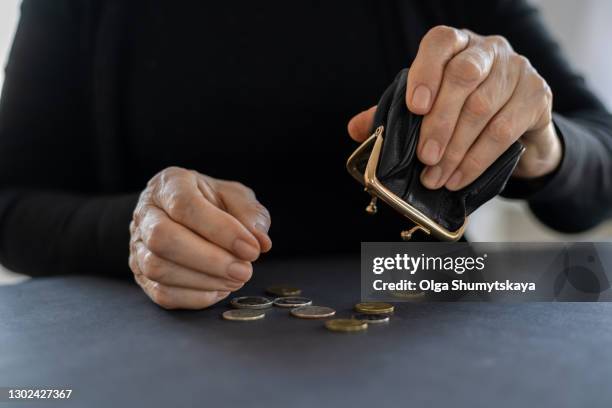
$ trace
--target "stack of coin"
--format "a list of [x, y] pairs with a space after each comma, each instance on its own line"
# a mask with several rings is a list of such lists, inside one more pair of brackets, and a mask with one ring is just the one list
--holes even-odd
[[307, 306], [312, 304], [312, 300], [304, 297], [281, 297], [274, 300], [274, 305], [280, 307], [287, 308], [291, 308], [303, 306]]
[[353, 314], [353, 319], [364, 322], [373, 324], [384, 323], [388, 323], [390, 318], [388, 314], [373, 314], [363, 313], [359, 313], [354, 315]]
[[[238, 321], [249, 321], [262, 319], [266, 316], [262, 309], [269, 308], [273, 305], [283, 308], [290, 308], [291, 315], [305, 319], [322, 319], [334, 316], [337, 312], [330, 307], [312, 305], [312, 299], [298, 296], [302, 293], [299, 288], [281, 285], [267, 287], [266, 292], [278, 296], [274, 300], [261, 296], [245, 296], [233, 298], [230, 303], [235, 309], [223, 312], [222, 317], [227, 320]], [[378, 302], [362, 302], [353, 306], [356, 312], [352, 318], [331, 319], [325, 321], [325, 327], [331, 331], [342, 332], [354, 332], [367, 330], [369, 324], [377, 324], [389, 322], [390, 316], [394, 311], [394, 306], [388, 303]]]
[[263, 309], [271, 307], [273, 303], [270, 299], [260, 296], [244, 296], [233, 298], [230, 303], [233, 307], [243, 309]]
[[333, 309], [328, 307], [320, 306], [316, 306], [311, 305], [307, 306], [303, 306], [291, 309], [291, 314], [296, 317], [307, 319], [315, 319], [329, 317], [333, 316], [337, 312]]
[[394, 306], [388, 303], [380, 302], [364, 302], [356, 304], [354, 308], [356, 312], [367, 314], [391, 314], [394, 310]]
[[232, 310], [225, 311], [222, 315], [225, 320], [239, 321], [250, 321], [257, 320], [261, 319], [265, 317], [265, 313], [261, 310], [251, 309], [236, 309]]
[[368, 323], [359, 320], [353, 319], [330, 319], [325, 322], [326, 328], [332, 331], [347, 332], [354, 332], [366, 330], [368, 327]]

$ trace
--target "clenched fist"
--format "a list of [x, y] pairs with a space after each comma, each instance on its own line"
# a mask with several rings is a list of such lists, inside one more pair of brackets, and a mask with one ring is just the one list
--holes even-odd
[[240, 183], [215, 179], [187, 169], [172, 167], [162, 171], [152, 178], [140, 196], [130, 227], [131, 234], [129, 264], [137, 282], [154, 302], [167, 309], [183, 308], [188, 309], [198, 309], [207, 307], [227, 297], [229, 293], [242, 287], [252, 276], [252, 263], [263, 252], [270, 250], [272, 243], [268, 235], [271, 220], [268, 211], [257, 201], [254, 192]]
[[[505, 38], [498, 36], [481, 36], [467, 30], [461, 30], [445, 26], [437, 26], [430, 30], [421, 41], [418, 53], [409, 71], [406, 96], [407, 108], [414, 113], [424, 115], [417, 150], [418, 159], [426, 165], [421, 176], [422, 184], [431, 189], [445, 187], [450, 190], [458, 190], [472, 183], [513, 143], [519, 139], [526, 149], [515, 171], [516, 176], [528, 178], [541, 177], [554, 171], [561, 161], [562, 147], [552, 122], [552, 93], [546, 82], [523, 56], [516, 53]], [[355, 116], [349, 123], [349, 133], [353, 139], [363, 142], [369, 135], [376, 106]]]

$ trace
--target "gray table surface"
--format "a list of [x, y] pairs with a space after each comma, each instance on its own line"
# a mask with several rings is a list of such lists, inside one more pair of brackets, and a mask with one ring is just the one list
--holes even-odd
[[[357, 334], [327, 332], [321, 321], [308, 321], [290, 317], [286, 310], [272, 309], [264, 320], [253, 322], [228, 322], [219, 318], [228, 301], [205, 311], [165, 311], [152, 304], [134, 284], [91, 277], [67, 277], [32, 280], [16, 286], [0, 288], [0, 386], [60, 386], [75, 389], [72, 400], [58, 404], [43, 402], [39, 406], [117, 407], [123, 406], [170, 407], [345, 407], [386, 407], [394, 405], [421, 407], [612, 407], [612, 305], [607, 303], [542, 303], [520, 304], [459, 303], [398, 303], [391, 323]], [[274, 283], [289, 283], [299, 286], [315, 303], [335, 307], [340, 315], [350, 316], [351, 308], [359, 298], [359, 260], [319, 259], [257, 264], [254, 278], [240, 293], [261, 295], [264, 287]], [[35, 405], [16, 403], [20, 407]]]

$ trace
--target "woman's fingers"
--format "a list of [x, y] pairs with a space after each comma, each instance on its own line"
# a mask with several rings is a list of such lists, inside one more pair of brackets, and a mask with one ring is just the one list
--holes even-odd
[[130, 224], [130, 248], [129, 265], [137, 281], [153, 301], [167, 308], [188, 308], [197, 309], [212, 305], [232, 291], [237, 290], [252, 277], [252, 262], [263, 251], [268, 251], [272, 244], [268, 234], [270, 223], [270, 213], [256, 200], [254, 192], [239, 183], [213, 179], [193, 171], [170, 166], [152, 178], [141, 194]]
[[[446, 183], [463, 159], [468, 150], [484, 129], [493, 116], [506, 104], [511, 97], [518, 83], [521, 73], [521, 67], [513, 64], [496, 63], [487, 78], [472, 92], [466, 98], [461, 108], [452, 136], [448, 142], [441, 159], [436, 165], [427, 167], [423, 172], [421, 179], [424, 186], [433, 189], [440, 188]], [[504, 58], [503, 54], [499, 54], [499, 58]]]
[[184, 226], [209, 241], [223, 248], [244, 260], [253, 261], [259, 256], [260, 250], [259, 242], [251, 232], [237, 219], [221, 209], [208, 199], [204, 195], [199, 187], [200, 180], [195, 172], [178, 168], [170, 168], [160, 176], [159, 186], [155, 190], [152, 198], [154, 203], [164, 210], [169, 217], [177, 223]]
[[487, 45], [477, 43], [471, 45], [454, 57], [447, 63], [439, 91], [432, 108], [423, 120], [417, 149], [418, 157], [424, 164], [432, 166], [438, 164], [443, 155], [456, 127], [457, 121], [465, 102], [473, 91], [488, 77], [493, 65], [495, 54], [494, 49]]
[[229, 214], [237, 219], [248, 231], [256, 237], [262, 252], [266, 252], [270, 250], [272, 246], [272, 242], [268, 234], [271, 224], [271, 219], [269, 211], [257, 200], [254, 192], [249, 188], [240, 183], [221, 180], [216, 180], [218, 195], [223, 204], [225, 210]]
[[135, 259], [137, 263], [137, 267], [141, 274], [150, 280], [164, 285], [184, 288], [189, 289], [215, 291], [235, 291], [241, 288], [244, 283], [239, 281], [221, 278], [188, 268], [162, 258], [151, 252], [143, 243], [139, 241], [135, 243]]
[[229, 296], [230, 291], [206, 291], [182, 288], [165, 285], [151, 280], [143, 275], [135, 275], [135, 279], [152, 301], [166, 309], [202, 309], [210, 306]]
[[173, 221], [161, 210], [155, 207], [150, 207], [138, 226], [143, 243], [151, 252], [160, 257], [190, 269], [206, 273], [224, 279], [231, 279], [243, 282], [248, 281], [252, 274], [252, 267], [250, 263], [237, 258], [226, 250], [204, 239], [189, 229]]
[[457, 54], [466, 48], [469, 42], [468, 32], [445, 26], [435, 26], [422, 39], [416, 56], [409, 70], [407, 82], [406, 102], [408, 109], [414, 113], [424, 115], [429, 112], [437, 97], [447, 63]]
[[477, 178], [516, 141], [539, 121], [546, 110], [538, 107], [546, 106], [543, 99], [548, 98], [548, 87], [542, 79], [536, 76], [523, 75], [511, 98], [506, 104], [490, 121], [479, 137], [469, 150], [462, 161], [446, 183], [446, 187], [450, 190], [458, 190], [470, 184]]

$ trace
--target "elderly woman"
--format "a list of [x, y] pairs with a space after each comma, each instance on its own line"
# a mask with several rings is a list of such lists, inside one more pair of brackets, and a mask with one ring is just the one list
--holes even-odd
[[527, 200], [534, 213], [545, 223], [564, 232], [588, 229], [607, 217], [612, 206], [612, 116], [572, 70], [541, 23], [537, 11], [523, 1], [293, 1], [173, 2], [161, 1], [24, 0], [21, 19], [8, 64], [0, 111], [0, 262], [11, 269], [33, 275], [67, 273], [133, 276], [153, 301], [166, 308], [204, 308], [220, 300], [250, 280], [253, 261], [272, 248], [269, 230], [273, 213], [276, 256], [358, 250], [360, 240], [395, 240], [398, 220], [389, 210], [375, 221], [361, 216], [363, 197], [343, 169], [343, 162], [353, 147], [346, 135], [346, 125], [354, 140], [363, 140], [369, 133], [375, 101], [400, 68], [410, 66], [406, 98], [407, 109], [424, 116], [417, 153], [426, 166], [420, 178], [426, 188], [457, 190], [471, 183], [517, 139], [527, 148], [504, 194]]

